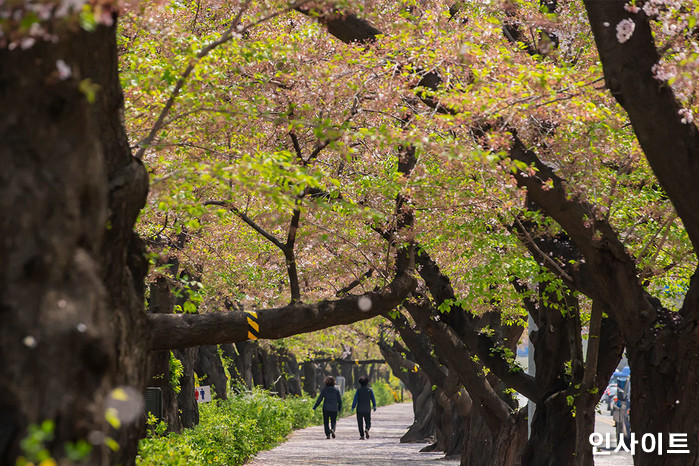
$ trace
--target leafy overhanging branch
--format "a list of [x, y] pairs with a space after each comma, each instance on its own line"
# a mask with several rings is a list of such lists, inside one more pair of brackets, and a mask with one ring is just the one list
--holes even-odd
[[253, 28], [269, 20], [289, 11], [299, 8], [310, 0], [302, 0], [295, 2], [283, 9], [271, 13], [260, 19], [245, 26], [240, 25], [242, 17], [251, 5], [252, 0], [246, 0], [241, 6], [236, 15], [231, 21], [229, 27], [214, 41], [203, 47], [182, 73], [176, 82], [173, 89], [157, 119], [146, 136], [136, 145], [139, 149], [135, 156], [138, 159], [142, 159], [146, 151], [153, 143], [157, 135], [166, 125], [166, 119], [170, 113], [179, 95], [192, 72], [194, 71], [198, 63], [212, 51], [222, 45], [238, 37], [242, 37], [246, 33]]
[[[503, 345], [494, 338], [478, 330], [481, 326], [477, 318], [457, 304], [451, 304], [449, 312], [441, 315], [440, 319], [446, 323], [453, 329], [458, 329], [458, 335], [466, 347], [492, 370], [494, 374], [504, 382], [531, 400], [539, 400], [542, 395], [538, 389], [533, 377], [514, 367], [501, 352], [493, 350]], [[443, 274], [438, 265], [425, 250], [421, 250], [416, 260], [420, 274], [435, 300], [437, 306], [447, 303], [455, 303], [456, 295], [451, 285], [449, 277]]]
[[206, 201], [203, 205], [208, 206], [212, 205], [224, 207], [230, 211], [258, 233], [274, 245], [284, 254], [289, 282], [291, 297], [291, 304], [301, 301], [300, 288], [294, 247], [299, 226], [300, 216], [301, 212], [299, 207], [294, 208], [288, 230], [286, 242], [283, 243], [271, 233], [265, 229], [245, 213], [230, 202], [222, 201]]

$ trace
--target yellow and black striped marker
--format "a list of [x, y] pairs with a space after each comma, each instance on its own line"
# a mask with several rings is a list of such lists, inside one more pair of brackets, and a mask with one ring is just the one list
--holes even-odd
[[248, 333], [247, 335], [249, 340], [257, 340], [259, 337], [259, 324], [258, 319], [257, 312], [253, 311], [245, 311], [247, 319], [248, 329]]

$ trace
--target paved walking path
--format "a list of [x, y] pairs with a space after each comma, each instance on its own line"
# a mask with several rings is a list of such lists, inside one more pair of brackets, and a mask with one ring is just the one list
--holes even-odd
[[412, 403], [403, 403], [378, 408], [376, 412], [372, 412], [372, 426], [370, 432], [371, 436], [369, 440], [360, 440], [355, 416], [353, 415], [337, 420], [336, 439], [326, 439], [323, 426], [315, 426], [294, 432], [285, 443], [271, 450], [259, 453], [250, 464], [257, 466], [325, 464], [342, 465], [381, 465], [444, 466], [458, 465], [460, 461], [442, 460], [443, 453], [422, 453], [418, 451], [427, 444], [401, 444], [399, 440], [413, 422]]

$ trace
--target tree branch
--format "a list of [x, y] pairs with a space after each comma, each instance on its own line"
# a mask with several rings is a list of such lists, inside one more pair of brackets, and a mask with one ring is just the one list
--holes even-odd
[[451, 328], [445, 324], [432, 319], [424, 312], [417, 311], [413, 306], [413, 311], [407, 308], [418, 324], [425, 329], [438, 354], [440, 359], [447, 362], [450, 369], [454, 371], [473, 399], [481, 415], [488, 426], [493, 436], [497, 435], [504, 423], [508, 420], [510, 413], [509, 406], [499, 396], [486, 379], [481, 368], [472, 360], [472, 354]]
[[369, 278], [373, 275], [374, 270], [375, 269], [371, 268], [361, 276], [353, 281], [349, 284], [336, 292], [336, 296], [340, 297], [341, 296], [348, 293], [356, 287], [361, 284], [364, 279]]
[[326, 140], [318, 143], [311, 153], [307, 159], [302, 160], [303, 166], [307, 166], [318, 157], [318, 156], [331, 142], [330, 140]]
[[[377, 316], [396, 308], [416, 286], [416, 280], [406, 270], [398, 273], [395, 279], [383, 290], [339, 299], [322, 301], [312, 304], [298, 304], [277, 308], [256, 311], [259, 329], [256, 336], [260, 339], [277, 339], [339, 325], [343, 325]], [[151, 326], [152, 342], [151, 349], [168, 349], [246, 341], [249, 337], [248, 312], [212, 312], [205, 314], [147, 314]]]
[[543, 163], [533, 151], [527, 149], [517, 136], [513, 135], [514, 141], [508, 153], [511, 159], [523, 162], [536, 169], [534, 177], [523, 171], [517, 171], [514, 175], [519, 186], [526, 188], [529, 199], [536, 203], [543, 211], [562, 226], [580, 250], [596, 284], [593, 299], [604, 299], [605, 305], [615, 317], [628, 336], [633, 335], [637, 338], [657, 316], [655, 300], [643, 288], [638, 281], [638, 272], [633, 261], [611, 226], [590, 204], [569, 196], [565, 188], [565, 182]]
[[289, 134], [289, 135], [292, 141], [293, 146], [298, 158], [302, 163], [304, 165], [305, 165], [301, 147], [297, 136], [292, 130]]
[[412, 354], [418, 364], [432, 384], [443, 388], [445, 384], [447, 375], [444, 368], [431, 354], [429, 344], [425, 336], [420, 334], [411, 328], [407, 319], [401, 312], [396, 315], [388, 314], [386, 317], [391, 321]]
[[285, 256], [287, 271], [289, 278], [289, 283], [291, 291], [291, 303], [299, 302], [301, 298], [300, 295], [300, 289], [294, 249], [296, 237], [299, 225], [300, 215], [300, 210], [297, 206], [293, 212], [292, 218], [289, 227], [287, 239], [283, 251]]
[[286, 246], [274, 236], [263, 228], [243, 212], [230, 202], [222, 201], [207, 201], [203, 203], [206, 206], [212, 205], [224, 207], [228, 209], [261, 235], [273, 244], [283, 252], [285, 253]]
[[185, 69], [178, 80], [156, 121], [146, 137], [141, 140], [136, 146], [140, 148], [134, 157], [141, 159], [148, 148], [151, 145], [157, 134], [165, 126], [165, 121], [190, 74], [193, 72], [199, 62], [213, 50], [223, 44], [227, 43], [235, 37], [241, 36], [252, 28], [283, 13], [287, 12], [300, 7], [310, 0], [303, 0], [299, 2], [295, 2], [285, 9], [274, 12], [242, 28], [238, 29], [241, 18], [252, 2], [252, 0], [246, 0], [243, 4], [225, 32], [216, 40], [203, 47], [192, 62]]
[[[655, 43], [648, 18], [642, 13], [631, 15], [625, 10], [623, 2], [584, 1], [603, 68], [606, 83], [611, 93], [626, 111], [643, 152], [663, 188], [672, 202], [687, 231], [694, 248], [695, 253], [699, 253], [699, 211], [696, 198], [696, 181], [699, 177], [699, 133], [695, 124], [690, 122], [684, 123], [680, 112], [682, 108], [669, 84], [655, 78], [653, 69], [660, 59]], [[633, 34], [627, 41], [620, 43], [615, 34], [615, 26], [623, 20], [630, 19], [635, 23]]]
[[301, 5], [294, 8], [296, 11], [313, 18], [326, 27], [329, 33], [344, 43], [372, 43], [381, 32], [366, 20], [362, 19], [351, 13], [344, 11], [339, 11], [333, 4], [328, 4], [320, 5], [315, 3], [307, 5]]

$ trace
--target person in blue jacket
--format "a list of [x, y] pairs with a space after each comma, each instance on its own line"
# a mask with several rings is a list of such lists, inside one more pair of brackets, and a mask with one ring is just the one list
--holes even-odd
[[372, 389], [368, 387], [368, 377], [362, 375], [359, 379], [360, 386], [357, 390], [355, 394], [352, 406], [352, 410], [356, 409], [357, 422], [361, 440], [370, 438], [369, 432], [371, 425], [371, 407], [370, 403], [373, 404], [373, 410], [376, 411], [376, 402], [373, 391]]
[[324, 379], [325, 386], [320, 393], [313, 408], [315, 410], [323, 399], [323, 419], [326, 436], [326, 439], [334, 438], [336, 437], [335, 432], [337, 417], [342, 408], [342, 400], [340, 392], [335, 386], [335, 379], [331, 376], [329, 376]]

